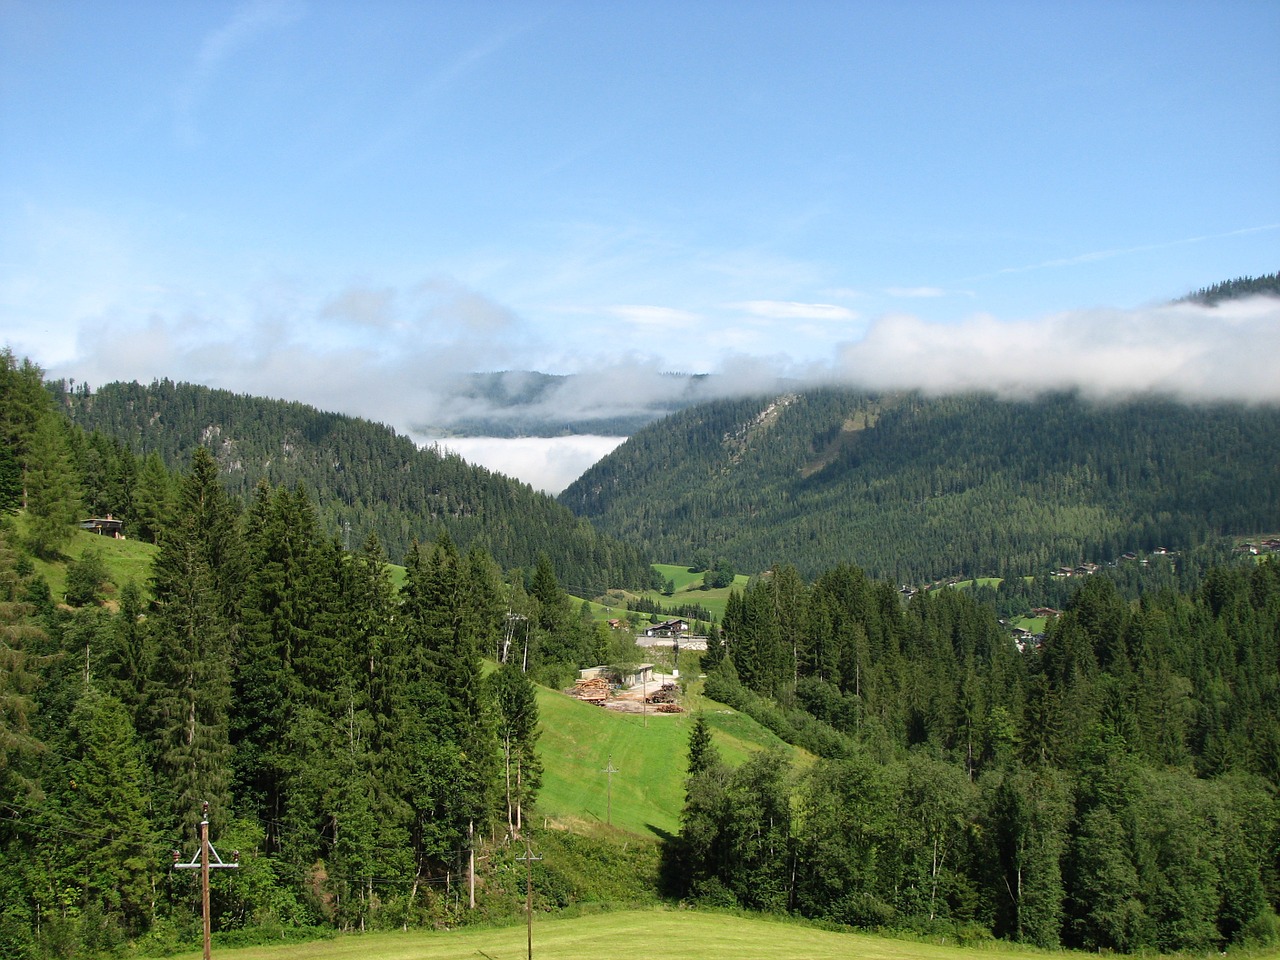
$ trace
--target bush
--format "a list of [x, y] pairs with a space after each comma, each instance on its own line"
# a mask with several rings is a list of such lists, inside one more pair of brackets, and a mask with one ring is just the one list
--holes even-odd
[[1266, 908], [1241, 928], [1236, 939], [1237, 944], [1244, 947], [1253, 948], [1273, 947], [1280, 943], [1280, 918], [1273, 909]]

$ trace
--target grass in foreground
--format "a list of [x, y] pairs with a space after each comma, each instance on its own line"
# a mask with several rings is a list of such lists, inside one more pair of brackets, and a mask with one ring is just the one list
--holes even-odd
[[[599, 960], [651, 956], [671, 960], [808, 960], [819, 957], [834, 960], [960, 960], [995, 955], [1012, 960], [1046, 957], [1046, 952], [999, 943], [965, 948], [943, 943], [896, 940], [865, 934], [828, 931], [790, 921], [699, 912], [658, 909], [609, 912], [571, 918], [535, 916], [533, 927], [533, 955], [541, 960]], [[412, 931], [343, 936], [334, 940], [293, 945], [214, 950], [214, 955], [244, 960], [367, 960], [518, 960], [527, 956], [527, 928], [523, 925], [439, 932]], [[183, 955], [184, 960], [200, 956], [197, 951]]]

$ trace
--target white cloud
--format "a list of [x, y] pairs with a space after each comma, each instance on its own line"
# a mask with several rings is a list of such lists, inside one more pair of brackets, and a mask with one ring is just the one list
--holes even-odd
[[894, 314], [877, 319], [862, 340], [842, 347], [832, 371], [839, 380], [871, 389], [915, 388], [937, 393], [960, 390], [991, 390], [1011, 396], [1074, 388], [1097, 398], [1156, 392], [1190, 400], [1280, 402], [1280, 379], [1275, 376], [1275, 358], [1280, 356], [1280, 299], [1260, 297], [1210, 307], [1186, 302], [1141, 309], [1074, 311], [1026, 321], [1002, 321], [987, 315], [977, 315], [955, 324], [928, 323], [910, 315]]
[[391, 322], [395, 298], [395, 291], [389, 288], [352, 287], [344, 291], [327, 302], [321, 310], [321, 317], [352, 322], [360, 326], [376, 328], [386, 328]]
[[697, 314], [689, 311], [660, 306], [638, 305], [617, 305], [607, 309], [610, 314], [625, 322], [642, 328], [673, 331], [682, 329], [700, 321], [701, 317]]
[[801, 319], [831, 321], [852, 321], [858, 319], [858, 313], [848, 308], [834, 304], [767, 300], [753, 300], [729, 305], [731, 307], [740, 309], [752, 315], [772, 319]]

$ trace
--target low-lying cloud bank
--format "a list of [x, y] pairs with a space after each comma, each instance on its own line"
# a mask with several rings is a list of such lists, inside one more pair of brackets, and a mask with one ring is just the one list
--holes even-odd
[[[600, 362], [584, 358], [572, 375], [555, 376], [518, 370], [535, 355], [516, 318], [464, 290], [429, 290], [433, 305], [410, 324], [396, 320], [376, 290], [323, 305], [303, 321], [272, 315], [229, 326], [188, 317], [154, 318], [142, 328], [104, 321], [80, 332], [79, 359], [49, 371], [95, 385], [114, 380], [179, 379], [250, 394], [289, 399], [382, 422], [423, 442], [456, 434], [543, 437], [544, 441], [495, 445], [453, 438], [443, 441], [466, 458], [555, 492], [640, 425], [695, 402], [813, 384], [874, 390], [919, 389], [933, 394], [980, 389], [1017, 398], [1072, 388], [1098, 400], [1157, 393], [1184, 400], [1280, 404], [1280, 298], [1254, 297], [1209, 306], [1184, 301], [1131, 310], [1097, 309], [1015, 321], [977, 314], [951, 323], [930, 323], [906, 314], [884, 315], [870, 322], [861, 336], [838, 347], [828, 361], [797, 363], [787, 358], [785, 321], [780, 323], [776, 357], [724, 355], [707, 376], [672, 376], [679, 362], [632, 355]], [[520, 348], [494, 349], [495, 329], [511, 335], [498, 340]], [[512, 370], [478, 378], [469, 371]]]
[[915, 388], [935, 393], [986, 389], [1006, 396], [1027, 396], [1049, 391], [1077, 389], [1087, 396], [1108, 399], [1137, 394], [1158, 393], [1189, 401], [1280, 402], [1277, 360], [1280, 356], [1280, 298], [1256, 297], [1209, 306], [1182, 302], [1135, 310], [1101, 309], [1066, 313], [1030, 321], [1007, 322], [980, 315], [952, 325], [926, 324], [911, 316], [885, 316], [872, 325], [864, 339], [839, 350], [832, 372], [835, 381], [872, 389]]

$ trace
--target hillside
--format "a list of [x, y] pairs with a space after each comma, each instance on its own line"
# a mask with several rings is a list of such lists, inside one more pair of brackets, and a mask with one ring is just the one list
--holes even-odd
[[1273, 407], [1187, 405], [1155, 397], [1100, 405], [1066, 393], [1022, 402], [986, 396], [867, 395], [837, 388], [701, 404], [641, 430], [562, 493], [560, 501], [610, 535], [639, 543], [656, 557], [688, 556], [701, 549], [726, 558], [739, 570], [761, 570], [782, 559], [794, 563], [805, 577], [842, 562], [856, 563], [873, 575], [909, 584], [956, 574], [1030, 574], [1086, 560], [1104, 562], [1134, 549], [1187, 548], [1219, 536], [1280, 528], [1280, 476], [1273, 451], [1280, 448], [1280, 411]]
[[511, 478], [468, 464], [456, 455], [419, 447], [385, 426], [296, 403], [254, 397], [166, 380], [146, 385], [114, 382], [91, 392], [81, 387], [61, 394], [58, 400], [74, 422], [88, 430], [98, 430], [130, 447], [137, 457], [157, 451], [171, 470], [185, 470], [196, 447], [205, 445], [215, 456], [224, 482], [232, 494], [246, 498], [261, 480], [289, 488], [302, 483], [316, 501], [323, 530], [356, 549], [370, 533], [376, 533], [391, 559], [400, 560], [414, 540], [431, 541], [443, 527], [463, 549], [478, 543], [503, 567], [532, 567], [541, 551], [551, 556], [558, 576], [572, 591], [594, 596], [609, 586], [644, 586], [650, 581], [647, 562], [636, 549], [600, 535], [552, 499]]
[[[695, 711], [702, 710], [721, 754], [735, 765], [760, 748], [777, 748], [796, 753], [754, 720], [721, 704], [706, 700], [697, 692], [684, 700], [689, 712], [677, 715], [654, 715], [648, 718], [605, 710], [539, 686], [538, 703], [542, 732], [537, 746], [544, 766], [543, 783], [537, 802], [537, 814], [567, 823], [610, 824], [618, 830], [641, 835], [675, 835], [679, 830], [687, 771], [688, 741]], [[617, 773], [611, 779], [604, 774], [611, 761]]]

